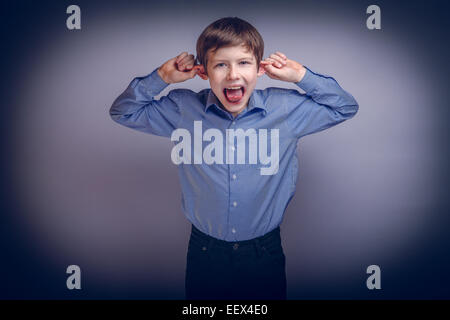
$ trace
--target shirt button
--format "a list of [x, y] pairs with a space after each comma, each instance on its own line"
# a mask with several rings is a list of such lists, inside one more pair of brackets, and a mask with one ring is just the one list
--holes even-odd
[[236, 174], [233, 174], [232, 177], [234, 181], [237, 177]]
[[239, 245], [240, 244], [236, 243], [233, 245], [233, 249], [236, 250], [238, 249]]
[[202, 250], [205, 251], [208, 249], [204, 246], [203, 248], [202, 246]]
[[233, 146], [231, 146], [231, 150], [234, 151], [235, 151], [235, 147]]
[[232, 228], [231, 232], [232, 230], [232, 233], [236, 233], [236, 232], [235, 228]]
[[235, 125], [235, 121], [232, 121], [232, 125]]
[[237, 202], [235, 200], [233, 203], [234, 208], [235, 207], [237, 206]]

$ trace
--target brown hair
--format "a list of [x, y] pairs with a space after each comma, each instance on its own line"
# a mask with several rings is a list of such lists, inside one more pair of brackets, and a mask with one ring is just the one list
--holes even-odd
[[210, 49], [213, 52], [223, 47], [243, 45], [250, 51], [253, 53], [257, 61], [257, 66], [259, 69], [259, 64], [263, 56], [264, 48], [264, 43], [262, 38], [258, 31], [249, 23], [237, 17], [225, 17], [227, 18], [222, 18], [212, 23], [207, 27], [205, 29], [199, 37], [196, 44], [197, 56], [197, 62], [204, 66], [206, 73], [207, 65], [207, 54]]

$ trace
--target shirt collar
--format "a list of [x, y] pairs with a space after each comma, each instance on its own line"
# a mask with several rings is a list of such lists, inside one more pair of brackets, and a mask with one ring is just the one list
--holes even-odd
[[[249, 99], [248, 106], [248, 111], [252, 110], [254, 107], [263, 111], [263, 115], [266, 115], [267, 113], [266, 107], [259, 91], [255, 89]], [[219, 109], [220, 107], [220, 102], [211, 89], [210, 88], [208, 95], [204, 111], [207, 112], [208, 108], [212, 105], [216, 105]]]

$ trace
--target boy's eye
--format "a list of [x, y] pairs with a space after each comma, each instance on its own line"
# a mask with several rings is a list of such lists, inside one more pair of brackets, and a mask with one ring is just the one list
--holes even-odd
[[226, 65], [223, 63], [219, 63], [215, 66], [218, 67], [222, 67]]
[[240, 64], [250, 64], [250, 62], [246, 61], [241, 61]]

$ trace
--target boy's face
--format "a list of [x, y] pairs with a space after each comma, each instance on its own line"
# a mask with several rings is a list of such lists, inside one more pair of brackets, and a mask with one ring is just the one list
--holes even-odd
[[225, 109], [231, 113], [235, 117], [246, 108], [249, 99], [256, 85], [257, 77], [264, 75], [264, 70], [261, 66], [258, 73], [256, 58], [253, 53], [247, 50], [246, 46], [241, 45], [237, 46], [225, 47], [219, 49], [214, 52], [208, 52], [207, 75], [202, 76], [203, 79], [209, 79], [211, 88], [214, 93]]

